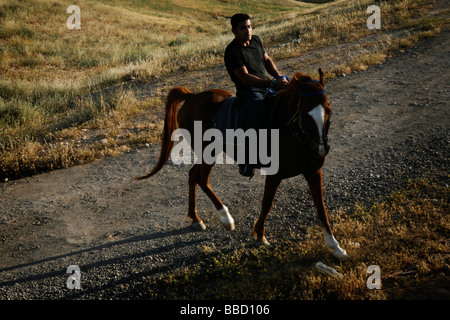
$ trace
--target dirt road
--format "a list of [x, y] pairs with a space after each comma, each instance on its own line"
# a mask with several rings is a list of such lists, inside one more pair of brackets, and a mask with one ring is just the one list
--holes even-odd
[[[153, 179], [136, 182], [133, 177], [144, 173], [154, 165], [159, 154], [159, 144], [93, 163], [0, 184], [0, 299], [75, 299], [140, 298], [145, 288], [139, 285], [146, 277], [191, 263], [207, 248], [214, 250], [232, 250], [252, 240], [252, 226], [259, 212], [264, 178], [258, 174], [250, 181], [238, 174], [237, 165], [217, 165], [211, 177], [213, 189], [229, 208], [236, 221], [236, 231], [226, 232], [214, 217], [213, 206], [200, 190], [198, 201], [199, 213], [208, 227], [204, 232], [193, 232], [187, 219], [187, 173], [190, 166], [169, 164]], [[329, 80], [327, 84], [328, 94], [333, 107], [333, 121], [329, 136], [331, 149], [324, 168], [325, 199], [332, 223], [334, 211], [341, 208], [348, 209], [356, 203], [370, 204], [403, 185], [409, 178], [448, 176], [449, 147], [450, 49], [449, 32], [444, 29], [439, 37], [422, 40], [419, 44], [368, 70]], [[282, 236], [300, 240], [309, 224], [319, 224], [303, 177], [299, 176], [282, 182], [266, 226], [268, 240], [275, 245]], [[66, 268], [71, 265], [80, 266], [82, 291], [66, 289]], [[287, 74], [301, 69], [301, 62], [290, 61], [277, 63]], [[343, 245], [352, 239], [343, 239], [337, 234]]]

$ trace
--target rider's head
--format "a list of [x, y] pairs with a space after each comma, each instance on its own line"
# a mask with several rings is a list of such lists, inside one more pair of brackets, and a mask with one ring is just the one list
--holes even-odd
[[232, 31], [238, 41], [243, 43], [248, 41], [251, 40], [252, 34], [252, 28], [250, 18], [250, 16], [246, 14], [242, 13], [239, 13], [232, 16], [231, 19]]

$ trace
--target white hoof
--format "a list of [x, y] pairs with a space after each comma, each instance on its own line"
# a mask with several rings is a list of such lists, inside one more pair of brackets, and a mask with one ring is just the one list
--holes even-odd
[[339, 244], [333, 235], [329, 234], [328, 232], [324, 230], [326, 245], [333, 250], [333, 254], [336, 258], [340, 259], [344, 259], [348, 257], [348, 255], [346, 251], [339, 246]]
[[264, 237], [265, 238], [261, 241], [257, 241], [258, 244], [263, 246], [267, 246], [267, 247], [271, 246], [270, 242]]
[[338, 247], [334, 249], [333, 254], [336, 258], [341, 259], [345, 259], [349, 257], [346, 251], [346, 250], [343, 249], [338, 246]]
[[204, 231], [206, 228], [206, 226], [203, 221], [199, 221], [201, 222], [192, 223], [191, 226], [194, 229], [198, 231]]
[[220, 221], [224, 228], [230, 231], [234, 230], [235, 229], [235, 225], [233, 217], [230, 214], [227, 207], [223, 205], [222, 209], [221, 209], [216, 212], [216, 216]]

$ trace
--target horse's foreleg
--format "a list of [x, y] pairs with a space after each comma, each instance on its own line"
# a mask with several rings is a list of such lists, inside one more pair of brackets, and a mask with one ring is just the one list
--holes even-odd
[[266, 218], [272, 207], [274, 198], [279, 186], [281, 182], [280, 178], [273, 176], [266, 176], [265, 187], [261, 211], [260, 215], [254, 226], [254, 234], [256, 241], [268, 245], [270, 245], [265, 236], [265, 228], [264, 226]]
[[307, 179], [313, 200], [318, 213], [319, 218], [321, 222], [323, 228], [326, 244], [329, 247], [333, 250], [333, 253], [336, 257], [341, 258], [347, 256], [346, 251], [340, 247], [332, 232], [329, 222], [326, 208], [324, 203], [323, 194], [323, 187], [322, 170], [319, 170], [316, 174], [311, 177], [307, 177]]

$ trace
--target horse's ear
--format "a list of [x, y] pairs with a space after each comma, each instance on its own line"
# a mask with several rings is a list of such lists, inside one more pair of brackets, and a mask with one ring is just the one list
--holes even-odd
[[321, 86], [325, 86], [324, 75], [321, 68], [318, 69], [318, 70], [320, 78], [320, 83], [323, 85]]
[[288, 87], [292, 88], [296, 88], [296, 87], [298, 84], [298, 82], [300, 78], [301, 73], [297, 72], [295, 72], [290, 82], [289, 83]]
[[293, 80], [298, 81], [299, 81], [302, 75], [303, 74], [299, 72], [295, 72], [297, 73], [294, 73], [293, 78]]

